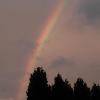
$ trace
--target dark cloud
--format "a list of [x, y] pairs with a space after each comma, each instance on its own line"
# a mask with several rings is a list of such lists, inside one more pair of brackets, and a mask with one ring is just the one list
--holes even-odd
[[54, 60], [51, 62], [50, 66], [54, 67], [58, 67], [69, 66], [70, 64], [70, 66], [74, 64], [74, 62], [69, 59], [67, 59], [64, 57], [60, 57], [62, 56], [58, 57]]
[[93, 21], [95, 21], [99, 19], [100, 21], [100, 0], [81, 0], [81, 3], [79, 4], [80, 8], [79, 6], [79, 12], [80, 14], [84, 14], [87, 19], [88, 17], [88, 20]]

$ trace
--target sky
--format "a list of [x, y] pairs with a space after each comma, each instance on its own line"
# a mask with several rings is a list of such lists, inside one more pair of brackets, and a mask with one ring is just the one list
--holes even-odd
[[[56, 7], [61, 0], [4, 0], [0, 0], [0, 100], [16, 100], [16, 94], [17, 96], [19, 91], [20, 85], [20, 81], [22, 82], [26, 70], [25, 69], [26, 65], [29, 60], [29, 55], [33, 55], [33, 57], [36, 61], [35, 66], [37, 67], [42, 65], [47, 72], [48, 78], [51, 83], [53, 82], [53, 78], [58, 72], [61, 73], [64, 78], [68, 78], [71, 83], [75, 82], [75, 81], [78, 77], [82, 77], [87, 83], [91, 85], [93, 82], [100, 83], [100, 45], [99, 47], [100, 39], [100, 4], [100, 0], [62, 0], [64, 2], [64, 6], [51, 31], [40, 52], [39, 53], [38, 57], [35, 58], [35, 54], [38, 46], [36, 42], [41, 35], [41, 33], [43, 30], [45, 26], [45, 22], [52, 13], [56, 8]], [[30, 68], [34, 66], [29, 66]]]

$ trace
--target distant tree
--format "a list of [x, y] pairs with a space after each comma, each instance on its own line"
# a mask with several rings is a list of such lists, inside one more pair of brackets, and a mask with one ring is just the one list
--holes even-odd
[[52, 87], [52, 95], [53, 99], [51, 100], [55, 99], [56, 100], [58, 99], [59, 100], [71, 100], [72, 99], [73, 91], [73, 90], [70, 85], [68, 81], [67, 80], [65, 81], [63, 80], [61, 75], [59, 73], [56, 78], [55, 76], [55, 81], [53, 86]]
[[35, 70], [32, 74], [31, 73], [30, 80], [27, 92], [27, 100], [48, 100], [49, 96], [50, 92], [49, 94], [50, 90], [50, 86], [49, 88], [48, 83], [46, 73], [41, 67], [39, 67], [36, 69]]
[[100, 86], [95, 84], [94, 84], [91, 90], [91, 99], [94, 100], [100, 100]]
[[84, 79], [78, 78], [75, 84], [74, 85], [74, 92], [75, 100], [90, 100], [90, 90], [87, 85], [83, 80]]

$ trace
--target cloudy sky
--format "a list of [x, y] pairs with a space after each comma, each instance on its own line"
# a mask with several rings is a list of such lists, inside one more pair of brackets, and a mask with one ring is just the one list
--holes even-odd
[[[60, 16], [58, 22], [57, 20], [56, 25], [50, 34], [47, 41], [42, 49], [40, 54], [37, 60], [36, 66], [38, 66], [43, 65], [46, 70], [48, 74], [49, 81], [52, 82], [53, 78], [58, 72], [62, 74], [64, 78], [67, 77], [70, 81], [72, 84], [76, 79], [76, 78], [80, 76], [90, 84], [93, 82], [100, 83], [100, 44], [99, 46], [100, 40], [100, 0], [64, 0], [65, 6]], [[43, 29], [45, 20], [46, 20], [52, 11], [60, 0], [0, 0], [0, 100], [15, 100], [16, 95], [18, 94], [18, 90], [20, 85], [20, 81], [24, 75], [25, 65], [27, 61], [27, 58], [32, 52], [36, 47], [36, 41], [40, 34], [41, 34], [41, 30]]]

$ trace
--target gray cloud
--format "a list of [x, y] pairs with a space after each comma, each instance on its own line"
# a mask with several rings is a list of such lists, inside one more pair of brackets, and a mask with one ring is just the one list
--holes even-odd
[[63, 67], [67, 66], [66, 67], [70, 66], [74, 64], [74, 62], [69, 59], [64, 58], [66, 57], [60, 56], [58, 57], [51, 62], [50, 66], [55, 68], [56, 67], [62, 67], [65, 66]]
[[93, 21], [100, 20], [100, 0], [80, 0], [79, 8], [79, 12], [80, 14], [84, 14], [86, 18], [90, 21]]

